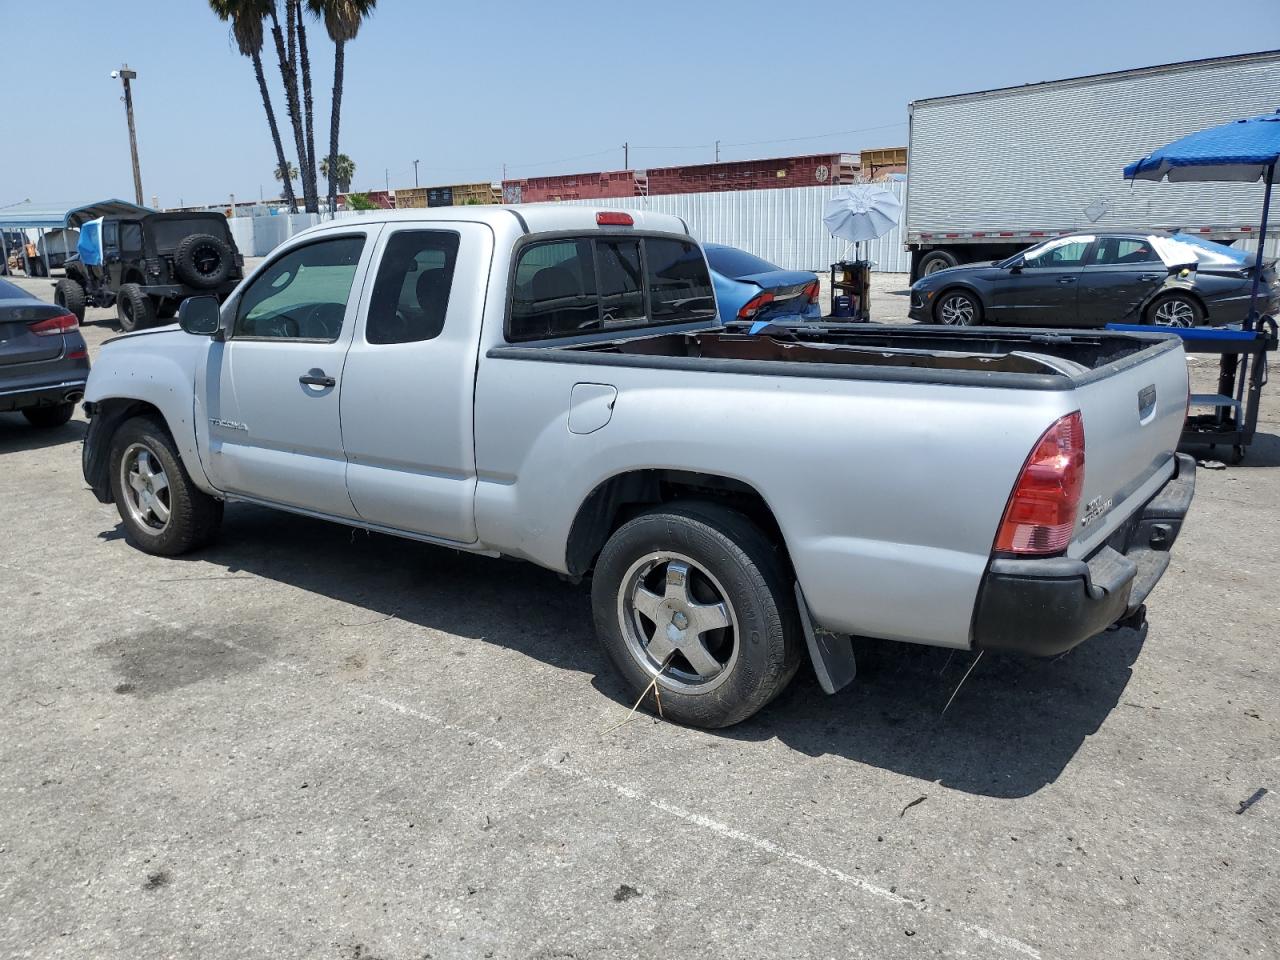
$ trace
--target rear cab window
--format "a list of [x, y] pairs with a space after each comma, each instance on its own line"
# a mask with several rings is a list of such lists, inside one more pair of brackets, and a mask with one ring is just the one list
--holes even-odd
[[701, 249], [689, 239], [671, 236], [602, 233], [593, 235], [535, 239], [519, 247], [513, 278], [506, 338], [512, 342], [581, 335], [603, 330], [630, 329], [715, 319], [716, 309], [709, 271]]

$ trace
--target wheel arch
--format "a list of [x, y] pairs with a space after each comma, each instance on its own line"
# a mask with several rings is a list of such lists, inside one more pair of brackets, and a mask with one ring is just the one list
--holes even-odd
[[566, 568], [571, 576], [580, 577], [589, 572], [608, 539], [620, 526], [648, 507], [665, 503], [696, 500], [729, 506], [745, 515], [786, 551], [784, 538], [774, 512], [763, 495], [751, 484], [733, 477], [713, 473], [656, 468], [629, 470], [608, 478], [596, 486], [580, 505], [572, 522], [566, 545]]
[[979, 290], [973, 284], [957, 280], [949, 283], [937, 292], [930, 308], [930, 314], [936, 322], [936, 309], [946, 295], [958, 291], [968, 294], [975, 299], [981, 312], [979, 320], [985, 320], [989, 311], [987, 303]]
[[85, 437], [82, 452], [82, 467], [84, 478], [100, 502], [110, 504], [113, 500], [110, 488], [109, 471], [109, 452], [112, 439], [121, 424], [136, 416], [149, 416], [155, 419], [173, 436], [173, 432], [161, 410], [149, 401], [126, 397], [111, 397], [94, 402], [86, 402], [86, 409], [91, 415], [90, 425]]
[[1180, 295], [1194, 301], [1200, 309], [1203, 321], [1210, 317], [1210, 310], [1206, 301], [1199, 291], [1191, 286], [1175, 286], [1173, 287], [1164, 287], [1151, 294], [1138, 311], [1140, 318], [1145, 322], [1149, 311], [1163, 298]]

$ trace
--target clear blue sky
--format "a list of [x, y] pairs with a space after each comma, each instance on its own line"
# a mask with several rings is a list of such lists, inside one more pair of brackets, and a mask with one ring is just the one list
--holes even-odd
[[[1196, 58], [1280, 48], [1278, 0], [1240, 0], [1208, 9], [1202, 1], [1033, 3], [990, 0], [812, 4], [759, 0], [650, 0], [622, 3], [605, 0], [474, 0], [449, 4], [415, 0], [381, 0], [373, 18], [348, 50], [341, 149], [357, 162], [356, 189], [381, 188], [388, 167], [392, 187], [412, 185], [416, 157], [422, 185], [499, 179], [505, 161], [512, 177], [622, 167], [622, 141], [630, 140], [632, 167], [711, 161], [716, 138], [726, 160], [906, 144], [906, 104], [913, 99]], [[7, 130], [0, 156], [0, 204], [21, 200], [80, 200], [133, 195], [120, 84], [107, 75], [124, 60], [140, 73], [134, 90], [144, 191], [165, 205], [278, 195], [272, 148], [251, 67], [203, 0], [61, 0], [57, 3], [0, 0], [8, 75]], [[316, 102], [317, 151], [326, 152], [333, 48], [318, 23], [310, 31]], [[287, 151], [293, 153], [278, 76], [269, 56], [267, 63]], [[29, 95], [16, 96], [18, 74], [27, 76]]]

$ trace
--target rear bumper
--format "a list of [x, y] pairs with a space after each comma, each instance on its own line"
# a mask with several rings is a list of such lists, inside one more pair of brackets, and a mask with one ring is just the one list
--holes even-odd
[[15, 389], [7, 389], [0, 387], [0, 412], [14, 411], [38, 406], [53, 405], [70, 401], [78, 401], [83, 395], [87, 378], [87, 369], [84, 376], [78, 378], [70, 377], [58, 382], [39, 385], [28, 385]]
[[171, 299], [182, 299], [193, 296], [202, 295], [215, 295], [221, 300], [226, 298], [242, 280], [239, 276], [223, 282], [215, 287], [201, 290], [182, 284], [147, 284], [141, 286], [142, 291], [150, 296]]
[[1108, 542], [1087, 560], [1066, 558], [993, 560], [982, 584], [973, 626], [973, 646], [980, 649], [1046, 656], [1058, 655], [1100, 632], [1139, 608], [1170, 564], [1170, 550], [1179, 533], [1194, 494], [1196, 461], [1186, 454], [1177, 454], [1175, 474]]

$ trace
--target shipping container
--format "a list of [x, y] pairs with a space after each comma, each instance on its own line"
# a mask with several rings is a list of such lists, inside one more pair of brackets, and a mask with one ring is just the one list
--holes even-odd
[[523, 203], [567, 200], [612, 198], [643, 195], [643, 191], [637, 180], [636, 171], [628, 170], [528, 178], [503, 181], [502, 192], [504, 203]]
[[479, 182], [481, 183], [456, 184], [452, 186], [453, 205], [484, 204], [497, 204], [502, 202], [503, 192], [501, 186], [495, 185], [489, 182]]
[[395, 205], [396, 209], [424, 208], [428, 206], [428, 188], [414, 187], [416, 188], [398, 188], [395, 192]]
[[648, 169], [646, 175], [648, 196], [660, 195], [856, 183], [861, 178], [857, 154], [841, 153], [714, 163]]
[[1182, 229], [1227, 242], [1255, 237], [1264, 194], [1261, 183], [1125, 181], [1122, 168], [1165, 144], [1199, 130], [1235, 119], [1275, 112], [1280, 84], [1280, 50], [1170, 64], [916, 101], [910, 105], [908, 188], [904, 223], [913, 277], [960, 263], [1005, 258], [1046, 237], [1088, 228]]

